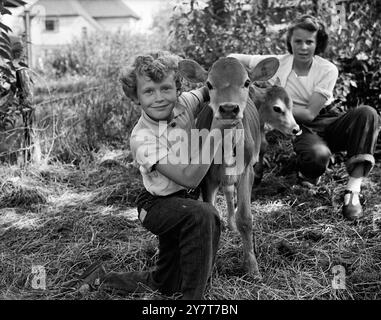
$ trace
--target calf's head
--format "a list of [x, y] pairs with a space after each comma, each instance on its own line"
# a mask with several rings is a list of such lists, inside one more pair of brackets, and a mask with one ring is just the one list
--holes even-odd
[[301, 130], [299, 126], [296, 122], [292, 110], [293, 104], [292, 100], [284, 88], [277, 85], [266, 87], [263, 100], [259, 106], [259, 111], [261, 119], [264, 123], [288, 136], [297, 135], [301, 134]]
[[196, 61], [184, 59], [179, 64], [179, 71], [189, 82], [205, 82], [209, 89], [210, 101], [210, 105], [213, 110], [214, 117], [218, 119], [233, 120], [243, 118], [243, 112], [246, 106], [249, 93], [249, 86], [252, 81], [265, 81], [271, 78], [275, 73], [279, 66], [279, 61], [275, 58], [267, 58], [263, 60], [249, 73], [237, 59], [231, 57], [221, 58], [213, 64], [209, 72], [205, 71]]

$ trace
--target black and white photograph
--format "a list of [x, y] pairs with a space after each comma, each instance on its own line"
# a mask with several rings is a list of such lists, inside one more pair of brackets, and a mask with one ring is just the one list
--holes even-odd
[[137, 318], [213, 317], [240, 318], [248, 301], [372, 301], [381, 299], [381, 90], [381, 0], [0, 0], [0, 300], [67, 301], [125, 301]]

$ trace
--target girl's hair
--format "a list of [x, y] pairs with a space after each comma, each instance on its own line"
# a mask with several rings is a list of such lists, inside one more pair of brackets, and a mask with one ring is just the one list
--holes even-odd
[[317, 32], [316, 37], [316, 45], [315, 54], [320, 54], [324, 52], [327, 47], [328, 43], [328, 35], [326, 31], [325, 32], [325, 27], [323, 23], [316, 18], [310, 15], [304, 15], [293, 21], [293, 22], [289, 27], [287, 33], [286, 42], [288, 51], [292, 54], [291, 38], [295, 29], [301, 29], [306, 30], [312, 32]]
[[165, 51], [158, 51], [158, 52], [137, 56], [132, 64], [127, 67], [120, 79], [125, 93], [130, 97], [137, 94], [137, 76], [146, 76], [155, 82], [161, 82], [172, 70], [175, 74], [175, 78], [174, 76], [177, 91], [181, 91], [181, 77], [178, 71], [178, 63], [182, 59], [178, 56]]

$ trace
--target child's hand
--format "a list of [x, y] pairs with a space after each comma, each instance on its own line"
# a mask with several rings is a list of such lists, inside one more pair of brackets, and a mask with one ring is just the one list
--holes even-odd
[[227, 129], [231, 129], [238, 126], [241, 122], [241, 119], [219, 119], [213, 118], [210, 130], [216, 129], [221, 130]]

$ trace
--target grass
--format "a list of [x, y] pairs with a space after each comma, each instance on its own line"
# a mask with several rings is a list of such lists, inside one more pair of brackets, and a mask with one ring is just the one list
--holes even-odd
[[[83, 291], [72, 283], [93, 261], [103, 261], [107, 271], [121, 271], [144, 270], [152, 268], [157, 257], [157, 238], [144, 229], [137, 219], [134, 199], [142, 187], [141, 179], [128, 151], [103, 147], [92, 155], [92, 161], [82, 165], [71, 165], [58, 162], [43, 166], [24, 169], [13, 166], [2, 166], [0, 172], [0, 299], [149, 299], [155, 297], [155, 293], [143, 295], [123, 295], [105, 290]], [[271, 166], [267, 170], [262, 184], [252, 194], [252, 203], [258, 259], [263, 278], [260, 283], [244, 273], [242, 266], [242, 253], [240, 236], [227, 230], [223, 231], [211, 283], [206, 292], [206, 299], [244, 300], [249, 299], [299, 299], [303, 300], [320, 299], [381, 299], [381, 238], [378, 226], [373, 220], [373, 214], [381, 211], [380, 191], [381, 165], [377, 164], [372, 174], [365, 182], [363, 190], [367, 200], [364, 218], [357, 223], [343, 221], [340, 216], [341, 194], [346, 172], [342, 163], [336, 164], [329, 173], [325, 174], [320, 186], [309, 191], [295, 184], [295, 176], [291, 171], [290, 144], [284, 142], [272, 144], [272, 151], [269, 155]], [[32, 288], [32, 266], [42, 265], [46, 271], [46, 290]], [[345, 289], [333, 289], [332, 284], [334, 266], [342, 266], [345, 271]], [[226, 209], [223, 197], [219, 193], [217, 205], [222, 214]]]

